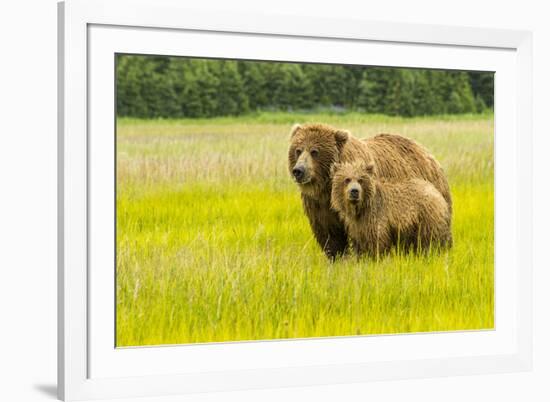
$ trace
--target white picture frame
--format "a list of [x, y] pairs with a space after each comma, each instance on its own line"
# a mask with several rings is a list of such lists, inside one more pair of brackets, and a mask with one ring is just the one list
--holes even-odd
[[[59, 169], [58, 388], [61, 400], [155, 396], [184, 393], [358, 382], [374, 380], [507, 372], [529, 370], [532, 363], [531, 307], [532, 233], [531, 102], [532, 86], [532, 37], [530, 32], [487, 29], [372, 22], [357, 20], [327, 20], [296, 16], [211, 14], [185, 8], [181, 1], [68, 0], [58, 5], [59, 25]], [[114, 295], [111, 257], [107, 250], [113, 248], [111, 234], [114, 217], [111, 212], [114, 182], [112, 166], [95, 162], [112, 153], [114, 108], [113, 55], [118, 52], [244, 58], [296, 61], [313, 61], [443, 68], [496, 70], [495, 86], [496, 202], [496, 330], [399, 336], [347, 337], [300, 340], [124, 349], [114, 349], [114, 296], [98, 297], [93, 295]], [[508, 186], [499, 186], [499, 178], [507, 177]]]

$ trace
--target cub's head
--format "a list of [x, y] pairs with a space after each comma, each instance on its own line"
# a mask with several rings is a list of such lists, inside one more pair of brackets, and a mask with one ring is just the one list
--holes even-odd
[[330, 183], [330, 174], [332, 165], [340, 160], [340, 153], [344, 145], [348, 140], [350, 133], [344, 130], [339, 130], [326, 125], [318, 124], [312, 124], [298, 125], [293, 125], [290, 135], [290, 144], [288, 154], [288, 163], [289, 171], [303, 193], [313, 196], [331, 191], [327, 187]]
[[336, 163], [331, 170], [332, 178], [331, 205], [333, 209], [342, 214], [351, 218], [360, 216], [363, 212], [374, 195], [376, 187], [374, 181], [375, 170], [372, 162], [368, 163], [361, 161], [351, 163]]

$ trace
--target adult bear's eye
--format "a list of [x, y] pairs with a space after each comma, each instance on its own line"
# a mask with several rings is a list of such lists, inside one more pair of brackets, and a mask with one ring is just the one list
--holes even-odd
[[300, 156], [300, 155], [302, 152], [302, 150], [300, 149], [296, 149], [295, 153], [297, 155], [295, 156]]
[[315, 149], [312, 149], [310, 152], [312, 157], [317, 157], [319, 155], [319, 151]]
[[346, 178], [345, 180], [345, 184], [349, 184], [351, 181], [351, 179], [350, 178]]

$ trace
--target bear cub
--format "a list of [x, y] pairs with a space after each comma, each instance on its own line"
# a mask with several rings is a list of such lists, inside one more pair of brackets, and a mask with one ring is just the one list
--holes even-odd
[[402, 247], [407, 250], [420, 251], [435, 247], [442, 248], [451, 246], [452, 241], [451, 228], [451, 215], [448, 204], [441, 194], [430, 182], [415, 178], [397, 181], [377, 178], [374, 173], [374, 164], [359, 161], [350, 163], [337, 163], [332, 167], [331, 207], [337, 212], [344, 223], [351, 242], [357, 253], [375, 256], [386, 253], [394, 246]]

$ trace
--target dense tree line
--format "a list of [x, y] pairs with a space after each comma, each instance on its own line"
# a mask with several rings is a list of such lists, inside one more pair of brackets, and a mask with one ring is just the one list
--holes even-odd
[[205, 117], [237, 115], [260, 110], [280, 110], [289, 111], [322, 109], [347, 110], [405, 116], [469, 113], [482, 112], [493, 107], [493, 73], [488, 73], [436, 70], [266, 62], [198, 59], [152, 56], [118, 55], [116, 70], [117, 92], [117, 115], [149, 118], [166, 117]]

